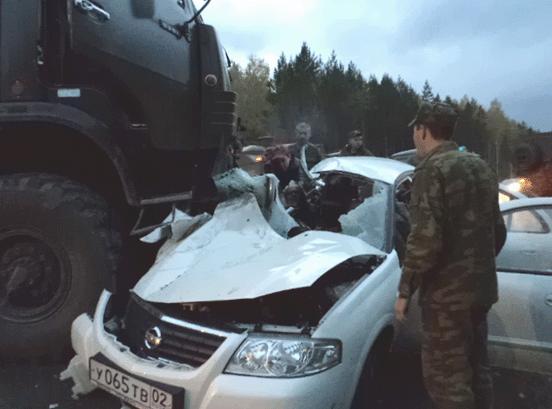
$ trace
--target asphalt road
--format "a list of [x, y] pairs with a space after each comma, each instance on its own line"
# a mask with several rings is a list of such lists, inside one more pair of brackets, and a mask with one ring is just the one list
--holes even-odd
[[[0, 409], [121, 409], [118, 400], [101, 391], [97, 391], [78, 400], [72, 400], [70, 390], [71, 386], [70, 382], [59, 382], [58, 375], [65, 367], [57, 365], [3, 364], [0, 368]], [[431, 409], [424, 391], [421, 379], [421, 371], [418, 355], [396, 352], [391, 354], [385, 376], [385, 388], [382, 401], [377, 409]], [[543, 376], [527, 373], [502, 370], [494, 370], [496, 409], [552, 409], [552, 377]]]

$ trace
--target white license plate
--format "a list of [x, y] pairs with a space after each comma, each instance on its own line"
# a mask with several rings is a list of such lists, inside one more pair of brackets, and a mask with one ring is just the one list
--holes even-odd
[[91, 358], [90, 363], [89, 374], [91, 381], [103, 389], [113, 394], [122, 399], [131, 405], [140, 409], [176, 409], [174, 395], [160, 388], [151, 385], [110, 366]]

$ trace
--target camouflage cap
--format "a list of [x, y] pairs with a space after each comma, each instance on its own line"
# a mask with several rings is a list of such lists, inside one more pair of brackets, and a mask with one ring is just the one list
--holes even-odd
[[421, 103], [415, 118], [407, 125], [410, 127], [419, 124], [435, 124], [439, 123], [444, 124], [454, 124], [458, 115], [455, 109], [451, 105], [444, 103], [436, 103], [425, 101]]
[[353, 138], [362, 137], [363, 135], [363, 133], [359, 130], [353, 130], [349, 132], [348, 137], [349, 139]]

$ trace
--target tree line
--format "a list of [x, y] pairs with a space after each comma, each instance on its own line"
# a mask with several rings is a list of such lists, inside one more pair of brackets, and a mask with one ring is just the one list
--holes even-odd
[[245, 128], [242, 133], [248, 143], [255, 143], [261, 136], [273, 136], [280, 141], [291, 140], [296, 123], [304, 121], [312, 125], [314, 143], [322, 144], [327, 152], [336, 151], [345, 145], [348, 133], [355, 128], [363, 131], [366, 147], [379, 156], [386, 156], [399, 151], [413, 148], [411, 130], [407, 128], [408, 122], [414, 117], [421, 100], [443, 101], [452, 105], [457, 109], [459, 116], [454, 138], [457, 143], [482, 156], [495, 168], [501, 177], [509, 177], [512, 147], [522, 138], [534, 132], [531, 128], [506, 116], [499, 101], [494, 100], [486, 110], [476, 99], [465, 96], [460, 100], [434, 94], [427, 80], [420, 94], [401, 78], [393, 79], [388, 74], [379, 79], [372, 75], [366, 79], [353, 62], [346, 65], [339, 61], [334, 52], [325, 62], [304, 43], [298, 55], [288, 58], [282, 54], [273, 73], [265, 62], [252, 56], [245, 68], [233, 63], [230, 70], [234, 89], [238, 94], [238, 113]]

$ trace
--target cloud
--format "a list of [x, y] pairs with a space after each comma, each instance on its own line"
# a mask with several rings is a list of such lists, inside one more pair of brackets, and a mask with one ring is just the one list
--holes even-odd
[[233, 25], [238, 28], [243, 27], [255, 28], [272, 27], [276, 25], [281, 25], [281, 30], [285, 29], [286, 25], [305, 19], [316, 7], [318, 0], [303, 0], [299, 1], [293, 0], [215, 0], [205, 12], [205, 16], [214, 21], [224, 20], [226, 25]]
[[307, 42], [314, 52], [326, 59], [334, 49], [339, 59], [346, 63], [351, 60], [361, 69], [365, 76], [389, 74], [396, 78], [400, 76], [420, 91], [426, 78], [438, 94], [459, 98], [467, 94], [487, 106], [494, 97], [502, 101], [506, 112], [518, 120], [523, 120], [542, 130], [552, 129], [552, 118], [544, 107], [552, 106], [552, 95], [548, 90], [552, 89], [552, 32], [549, 21], [552, 14], [552, 2], [548, 0], [534, 0], [527, 2], [512, 0], [481, 0], [469, 2], [451, 2], [447, 0], [350, 0], [339, 2], [330, 0], [214, 0], [204, 14], [207, 22], [216, 26], [232, 59], [244, 64], [251, 53], [264, 59], [274, 68], [278, 57], [282, 53], [291, 56], [297, 54], [303, 41]]
[[405, 25], [399, 36], [395, 39], [394, 44], [426, 46], [430, 44], [437, 44], [458, 43], [474, 39], [494, 41], [507, 40], [506, 46], [522, 46], [549, 36], [549, 23], [552, 12], [552, 2], [545, 0], [534, 0], [526, 3], [509, 0], [479, 0], [475, 2], [451, 2], [444, 0], [424, 0], [420, 6], [416, 8], [410, 18], [405, 21]]
[[296, 53], [304, 40], [312, 44], [318, 36], [318, 26], [311, 24], [314, 16], [321, 0], [303, 0], [299, 1], [291, 0], [215, 0], [204, 13], [205, 20], [216, 27], [220, 34], [224, 45], [233, 60], [241, 64], [245, 64], [249, 55], [253, 54], [265, 60], [274, 68], [279, 56], [282, 52], [289, 54]]
[[504, 110], [514, 119], [520, 121], [524, 121], [538, 129], [545, 130], [552, 130], [550, 119], [550, 108], [552, 101], [552, 92], [548, 90], [541, 90], [541, 91], [525, 96], [517, 94], [511, 94], [500, 98]]

